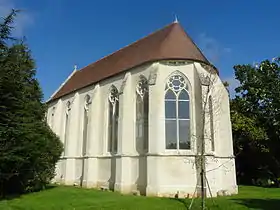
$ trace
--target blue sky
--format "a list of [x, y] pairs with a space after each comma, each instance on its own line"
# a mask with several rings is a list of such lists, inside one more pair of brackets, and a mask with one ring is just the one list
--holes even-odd
[[179, 0], [175, 1], [159, 0], [144, 0], [140, 1], [124, 0], [85, 0], [81, 1], [73, 0], [0, 0], [0, 15], [6, 14], [10, 8], [16, 8], [24, 10], [15, 23], [17, 30], [13, 33], [17, 36], [25, 36], [37, 64], [37, 76], [43, 89], [46, 99], [54, 92], [73, 70], [75, 63], [80, 68], [85, 66], [152, 32], [161, 28], [174, 21], [175, 14], [177, 15], [180, 23], [211, 62], [218, 67], [222, 78], [229, 81], [233, 86], [237, 85], [233, 75], [233, 65], [238, 64], [250, 64], [266, 59], [270, 59], [280, 55], [280, 29], [279, 25], [280, 15], [279, 11], [280, 1], [275, 0], [265, 1], [250, 1], [238, 0], [234, 1], [220, 0], [213, 1], [205, 0]]

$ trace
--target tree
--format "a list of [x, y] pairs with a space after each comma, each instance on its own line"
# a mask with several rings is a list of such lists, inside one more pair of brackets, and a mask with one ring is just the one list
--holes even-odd
[[24, 41], [11, 38], [12, 24], [18, 12], [13, 10], [3, 21], [0, 25], [0, 179], [1, 187], [0, 191], [2, 195], [6, 193], [20, 193], [28, 191], [40, 190], [54, 177], [55, 165], [59, 158], [62, 151], [62, 145], [59, 139], [51, 130], [46, 123], [45, 118], [46, 107], [42, 101], [43, 97], [42, 91], [38, 82], [35, 77], [36, 73], [34, 60], [32, 59], [30, 51]]
[[238, 65], [234, 66], [236, 79], [240, 81], [240, 86], [236, 90], [236, 96], [231, 102], [231, 114], [233, 135], [236, 159], [237, 171], [239, 182], [249, 184], [254, 184], [257, 179], [267, 180], [270, 179], [276, 181], [280, 176], [280, 135], [280, 64], [279, 59], [275, 59], [272, 61], [266, 60], [261, 62], [259, 66], [245, 65]]
[[[207, 176], [213, 171], [217, 170], [221, 167], [223, 167], [225, 163], [221, 163], [218, 167], [209, 169], [207, 166], [210, 160], [209, 155], [209, 151], [215, 151], [215, 146], [214, 137], [216, 129], [215, 125], [220, 119], [223, 110], [227, 112], [229, 107], [228, 101], [229, 93], [227, 89], [229, 83], [225, 82], [222, 82], [217, 74], [216, 70], [213, 66], [209, 65], [202, 66], [207, 70], [207, 72], [199, 74], [199, 78], [201, 83], [201, 95], [202, 93], [201, 103], [197, 103], [197, 105], [201, 106], [201, 110], [199, 114], [200, 119], [197, 123], [198, 128], [196, 135], [192, 135], [192, 144], [196, 144], [195, 164], [194, 164], [198, 172], [198, 176], [197, 187], [193, 195], [196, 193], [201, 197], [201, 209], [206, 209], [206, 194], [209, 194], [212, 198], [212, 187], [208, 181]], [[192, 209], [193, 205], [194, 197], [193, 198], [188, 209]], [[217, 157], [213, 157], [214, 159]]]

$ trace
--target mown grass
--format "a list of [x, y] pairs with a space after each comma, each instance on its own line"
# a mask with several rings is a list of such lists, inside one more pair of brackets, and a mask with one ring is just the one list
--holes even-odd
[[[0, 209], [7, 210], [92, 210], [99, 209], [105, 210], [109, 209], [128, 210], [176, 210], [187, 209], [191, 201], [190, 199], [180, 199], [160, 198], [144, 197], [128, 195], [124, 195], [114, 192], [107, 192], [90, 189], [85, 189], [73, 187], [59, 186], [54, 186], [44, 191], [24, 195], [17, 197], [13, 197], [6, 199], [0, 201]], [[241, 186], [239, 189], [239, 194], [231, 197], [221, 197], [213, 199], [207, 199], [206, 203], [207, 209], [234, 210], [252, 209], [269, 210], [280, 210], [280, 189], [272, 188], [265, 188], [249, 186]], [[200, 201], [197, 197], [194, 201], [193, 209], [199, 209]]]

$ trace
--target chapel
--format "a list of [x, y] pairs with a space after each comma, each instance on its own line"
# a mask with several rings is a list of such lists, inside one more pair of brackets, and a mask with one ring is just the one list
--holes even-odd
[[[177, 21], [81, 69], [75, 69], [62, 85], [53, 94], [48, 101], [47, 121], [50, 127], [59, 137], [64, 145], [64, 150], [56, 168], [55, 182], [67, 185], [79, 185], [83, 187], [105, 189], [127, 193], [136, 193], [149, 196], [194, 196], [198, 195], [201, 183], [200, 174], [202, 166], [205, 172], [205, 181], [207, 189], [207, 195], [234, 194], [238, 192], [236, 177], [229, 104], [229, 95], [220, 78], [218, 69], [210, 63]], [[202, 156], [205, 158], [204, 165], [199, 164]]]

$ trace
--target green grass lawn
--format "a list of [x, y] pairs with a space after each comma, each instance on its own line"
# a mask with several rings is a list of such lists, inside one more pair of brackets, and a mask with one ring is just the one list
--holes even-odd
[[[179, 200], [167, 198], [156, 198], [127, 195], [123, 195], [113, 192], [107, 192], [89, 189], [84, 189], [72, 187], [59, 186], [55, 186], [44, 191], [20, 196], [0, 201], [0, 209], [7, 210], [76, 210], [82, 210], [101, 209], [105, 210], [109, 209], [130, 210], [172, 210], [187, 209], [191, 200], [189, 199], [183, 200]], [[208, 209], [218, 209], [222, 210], [226, 209], [231, 210], [253, 209], [268, 210], [280, 210], [280, 189], [272, 189], [258, 187], [246, 186], [240, 186], [238, 195], [229, 197], [221, 197], [213, 199], [213, 201], [209, 199], [206, 202]], [[199, 209], [200, 201], [197, 197], [194, 202], [193, 209]]]

